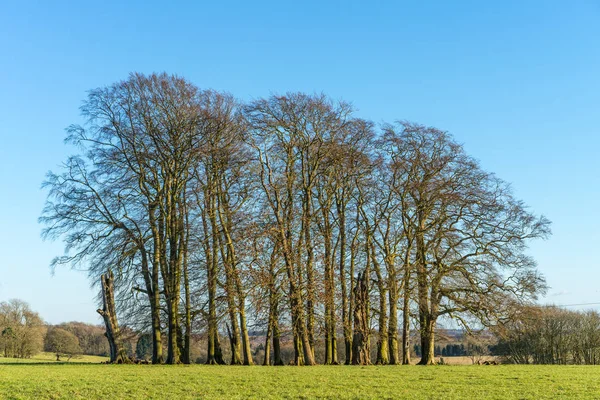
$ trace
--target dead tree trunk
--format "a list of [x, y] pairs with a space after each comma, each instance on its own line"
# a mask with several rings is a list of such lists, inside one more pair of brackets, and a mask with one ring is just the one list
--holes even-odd
[[101, 275], [103, 309], [98, 309], [97, 312], [103, 317], [106, 328], [106, 332], [105, 334], [108, 340], [110, 348], [110, 362], [120, 364], [130, 362], [122, 343], [117, 318], [114, 299], [114, 277], [112, 271], [109, 270], [106, 274]]
[[356, 285], [353, 290], [355, 303], [354, 312], [354, 328], [352, 344], [352, 365], [366, 365], [370, 364], [370, 357], [368, 345], [368, 336], [369, 332], [368, 321], [368, 290], [367, 281], [368, 277], [364, 274], [359, 274], [356, 283]]

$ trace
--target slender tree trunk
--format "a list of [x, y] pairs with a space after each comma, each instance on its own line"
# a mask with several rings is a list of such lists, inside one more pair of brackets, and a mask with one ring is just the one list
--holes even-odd
[[[160, 301], [160, 289], [159, 285], [160, 263], [161, 238], [158, 230], [156, 218], [156, 207], [153, 203], [149, 208], [149, 218], [152, 231], [153, 246], [152, 265], [151, 279], [151, 283], [147, 290], [150, 298], [150, 303], [152, 326], [153, 349], [152, 364], [160, 364], [164, 363], [163, 352], [162, 337], [160, 315], [161, 306]], [[146, 255], [142, 253], [142, 264], [148, 266], [148, 261]]]
[[339, 215], [339, 236], [340, 244], [339, 267], [339, 272], [341, 296], [342, 320], [344, 340], [345, 358], [345, 364], [347, 365], [351, 363], [351, 342], [352, 332], [350, 320], [350, 314], [348, 294], [346, 278], [346, 221], [345, 212], [346, 204], [340, 200], [336, 202], [338, 217]]
[[[283, 365], [283, 362], [281, 358], [279, 322], [279, 314], [278, 310], [279, 306], [279, 296], [276, 281], [277, 254], [279, 250], [277, 240], [273, 247], [270, 260], [269, 267], [269, 330], [271, 331], [273, 350], [273, 365]], [[265, 361], [267, 361], [267, 353], [265, 350]], [[270, 339], [267, 336], [267, 341]], [[267, 349], [268, 345], [264, 347]]]
[[[305, 318], [303, 299], [300, 289], [303, 283], [301, 276], [302, 272], [301, 270], [294, 274], [294, 266], [291, 261], [293, 254], [290, 250], [291, 248], [290, 244], [285, 240], [292, 235], [283, 234], [282, 238], [284, 242], [284, 247], [283, 249], [290, 288], [289, 292], [293, 331], [294, 333], [294, 350], [295, 352], [294, 365], [315, 365], [314, 354], [311, 348], [309, 336]], [[296, 276], [298, 280], [298, 285], [296, 285]]]
[[273, 300], [271, 313], [272, 317], [272, 332], [273, 354], [273, 365], [278, 366], [284, 365], [283, 361], [281, 357], [280, 336], [278, 302], [278, 297], [276, 294]]
[[[228, 326], [229, 337], [231, 346], [231, 365], [242, 365], [240, 346], [240, 331], [237, 318], [237, 309], [235, 295], [235, 285], [232, 268], [223, 239], [220, 227], [217, 222], [218, 205], [217, 203], [218, 199], [215, 195], [211, 202], [211, 209], [209, 214], [210, 218], [212, 234], [212, 245], [214, 249], [218, 249], [225, 268], [225, 292], [230, 323], [231, 327]], [[215, 258], [218, 257], [215, 250]], [[216, 183], [218, 178], [214, 177]]]
[[186, 211], [185, 220], [186, 218], [185, 241], [185, 251], [183, 257], [184, 292], [185, 298], [185, 333], [182, 352], [182, 362], [185, 364], [191, 364], [191, 302], [190, 286], [188, 272], [188, 250], [190, 230], [188, 213]]
[[315, 324], [315, 314], [314, 307], [315, 299], [314, 292], [315, 288], [314, 275], [314, 255], [313, 244], [311, 236], [311, 220], [312, 222], [311, 207], [312, 197], [309, 189], [305, 193], [304, 204], [303, 225], [304, 235], [304, 240], [306, 255], [307, 294], [306, 305], [306, 328], [308, 339], [309, 347], [308, 351], [312, 352], [312, 358], [314, 358], [315, 332], [314, 334]]
[[402, 342], [402, 365], [409, 365], [411, 361], [410, 356], [410, 286], [408, 285], [409, 281], [405, 281], [404, 287], [403, 306], [403, 319]]
[[[354, 318], [355, 298], [354, 291], [355, 283], [354, 276], [356, 260], [359, 246], [358, 243], [360, 216], [360, 210], [357, 206], [355, 221], [355, 232], [352, 239], [350, 247], [350, 269], [349, 274], [350, 280], [349, 285], [350, 289], [349, 293], [348, 316], [348, 327], [352, 328], [354, 324]], [[351, 365], [353, 358], [353, 334], [346, 343], [346, 356], [345, 365]]]
[[271, 313], [269, 313], [269, 321], [267, 325], [267, 330], [265, 338], [264, 351], [263, 366], [267, 366], [271, 365], [271, 348], [272, 330], [272, 326]]
[[253, 365], [254, 363], [252, 356], [248, 329], [247, 328], [247, 324], [245, 310], [241, 305], [239, 312], [240, 319], [241, 333], [242, 339], [243, 361], [243, 365]]
[[[389, 364], [395, 365], [400, 363], [399, 356], [398, 329], [398, 288], [395, 272], [389, 279], [389, 293], [388, 291], [389, 299], [389, 326], [388, 330], [389, 352]], [[394, 268], [393, 264], [391, 268]]]
[[283, 251], [289, 287], [288, 297], [289, 297], [294, 349], [294, 365], [304, 365], [305, 363], [303, 344], [303, 330], [306, 331], [303, 318], [301, 316], [303, 311], [302, 298], [296, 283], [296, 275], [292, 261], [292, 254], [290, 248], [291, 247], [287, 241], [289, 236], [283, 233], [281, 236], [283, 244], [282, 249]]
[[419, 228], [416, 235], [416, 240], [417, 260], [416, 267], [418, 292], [419, 318], [421, 342], [421, 350], [422, 356], [419, 365], [429, 365], [435, 363], [434, 352], [434, 333], [435, 319], [431, 316], [428, 294], [429, 296], [429, 289], [426, 265], [426, 252], [424, 239], [425, 221], [423, 215], [419, 214]]
[[[228, 327], [231, 346], [231, 365], [242, 365], [240, 339], [240, 333], [239, 326], [236, 314], [236, 307], [235, 302], [234, 295], [233, 291], [226, 288], [226, 294], [228, 309], [229, 318], [231, 326], [231, 328]], [[231, 277], [227, 277], [228, 274], [226, 272], [226, 286], [229, 287]]]
[[373, 267], [376, 273], [379, 296], [379, 319], [378, 323], [379, 327], [379, 337], [377, 345], [377, 353], [376, 364], [381, 365], [389, 364], [388, 332], [387, 299], [387, 292], [381, 271], [379, 263], [376, 258], [373, 248], [371, 244], [371, 254]]
[[[236, 253], [232, 236], [233, 225], [231, 208], [228, 202], [228, 197], [226, 192], [227, 184], [225, 174], [222, 174], [219, 188], [218, 205], [219, 203], [218, 211], [219, 221], [222, 229], [225, 243], [225, 254], [224, 261], [228, 267], [231, 276], [230, 277], [237, 296], [237, 312], [239, 315], [239, 322], [241, 338], [243, 361], [243, 365], [254, 365], [253, 361], [247, 324], [245, 309], [245, 295], [243, 286], [240, 277]], [[228, 290], [232, 288], [228, 284]], [[222, 242], [220, 247], [223, 248]]]
[[329, 212], [327, 205], [321, 204], [323, 212], [323, 219], [322, 223], [323, 227], [324, 251], [323, 261], [324, 265], [325, 293], [325, 357], [324, 364], [328, 365], [333, 364], [337, 364], [336, 345], [335, 322], [335, 286], [333, 270], [333, 266], [334, 256], [332, 250], [332, 229], [328, 214]]
[[218, 324], [216, 312], [216, 298], [217, 276], [216, 251], [209, 239], [209, 225], [207, 220], [210, 206], [209, 198], [211, 194], [205, 194], [205, 206], [202, 215], [202, 221], [205, 234], [204, 245], [205, 249], [207, 272], [208, 300], [208, 326], [207, 357], [206, 364], [213, 365], [221, 365], [225, 364], [223, 358], [219, 339], [218, 328]]

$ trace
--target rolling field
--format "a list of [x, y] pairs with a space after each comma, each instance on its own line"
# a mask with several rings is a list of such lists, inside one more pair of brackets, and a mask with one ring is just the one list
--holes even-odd
[[482, 399], [524, 399], [575, 398], [592, 399], [600, 397], [600, 367], [588, 366], [435, 366], [429, 367], [409, 366], [359, 367], [337, 366], [295, 367], [265, 367], [191, 366], [113, 365], [62, 363], [47, 364], [33, 363], [0, 364], [0, 398], [5, 399], [146, 399], [222, 398], [229, 399], [299, 398], [358, 399], [370, 398], [451, 399], [477, 398]]

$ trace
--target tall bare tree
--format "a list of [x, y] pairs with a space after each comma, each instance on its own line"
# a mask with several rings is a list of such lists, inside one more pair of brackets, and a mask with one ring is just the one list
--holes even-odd
[[412, 218], [416, 254], [415, 262], [422, 354], [421, 365], [434, 363], [434, 330], [438, 316], [449, 315], [468, 328], [467, 316], [476, 316], [482, 323], [501, 312], [506, 296], [535, 297], [544, 287], [543, 280], [536, 271], [534, 261], [524, 254], [529, 239], [544, 238], [549, 234], [549, 221], [543, 217], [538, 217], [529, 212], [522, 203], [513, 198], [508, 185], [493, 175], [483, 171], [446, 132], [410, 123], [400, 123], [395, 126], [387, 126], [383, 139], [396, 155], [391, 166], [406, 179], [402, 189], [409, 195]]

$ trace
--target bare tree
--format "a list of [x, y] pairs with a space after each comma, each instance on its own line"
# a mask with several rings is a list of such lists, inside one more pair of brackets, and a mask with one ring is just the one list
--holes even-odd
[[152, 316], [153, 344], [153, 362], [162, 362], [161, 313], [161, 294], [166, 304], [168, 338], [167, 345], [168, 350], [167, 363], [178, 363], [180, 359], [178, 340], [178, 325], [182, 270], [186, 252], [186, 191], [191, 178], [191, 166], [197, 161], [198, 147], [202, 144], [206, 115], [198, 101], [199, 93], [197, 88], [181, 78], [164, 74], [147, 76], [132, 73], [129, 80], [91, 91], [81, 110], [87, 121], [86, 127], [70, 126], [68, 140], [84, 149], [84, 156], [69, 158], [62, 175], [50, 174], [45, 184], [50, 190], [49, 199], [41, 220], [48, 225], [43, 235], [53, 238], [65, 235], [68, 250], [74, 250], [75, 254], [56, 259], [56, 263], [74, 264], [84, 261], [90, 262], [92, 275], [118, 264], [122, 268], [132, 265], [132, 259], [138, 260], [145, 287], [136, 289], [147, 294]]
[[461, 146], [454, 142], [448, 134], [436, 129], [408, 123], [400, 123], [395, 126], [387, 126], [383, 138], [397, 155], [392, 166], [399, 169], [406, 178], [406, 184], [402, 186], [410, 198], [410, 202], [416, 253], [415, 257], [422, 354], [421, 364], [434, 363], [434, 331], [437, 318], [443, 315], [450, 315], [468, 328], [468, 322], [465, 316], [472, 315], [485, 322], [501, 314], [507, 296], [533, 297], [545, 287], [542, 278], [536, 273], [534, 261], [525, 255], [526, 243], [531, 239], [546, 237], [549, 233], [549, 221], [543, 217], [537, 217], [529, 212], [522, 203], [513, 198], [508, 185], [491, 174], [482, 171], [476, 161], [465, 154]]

